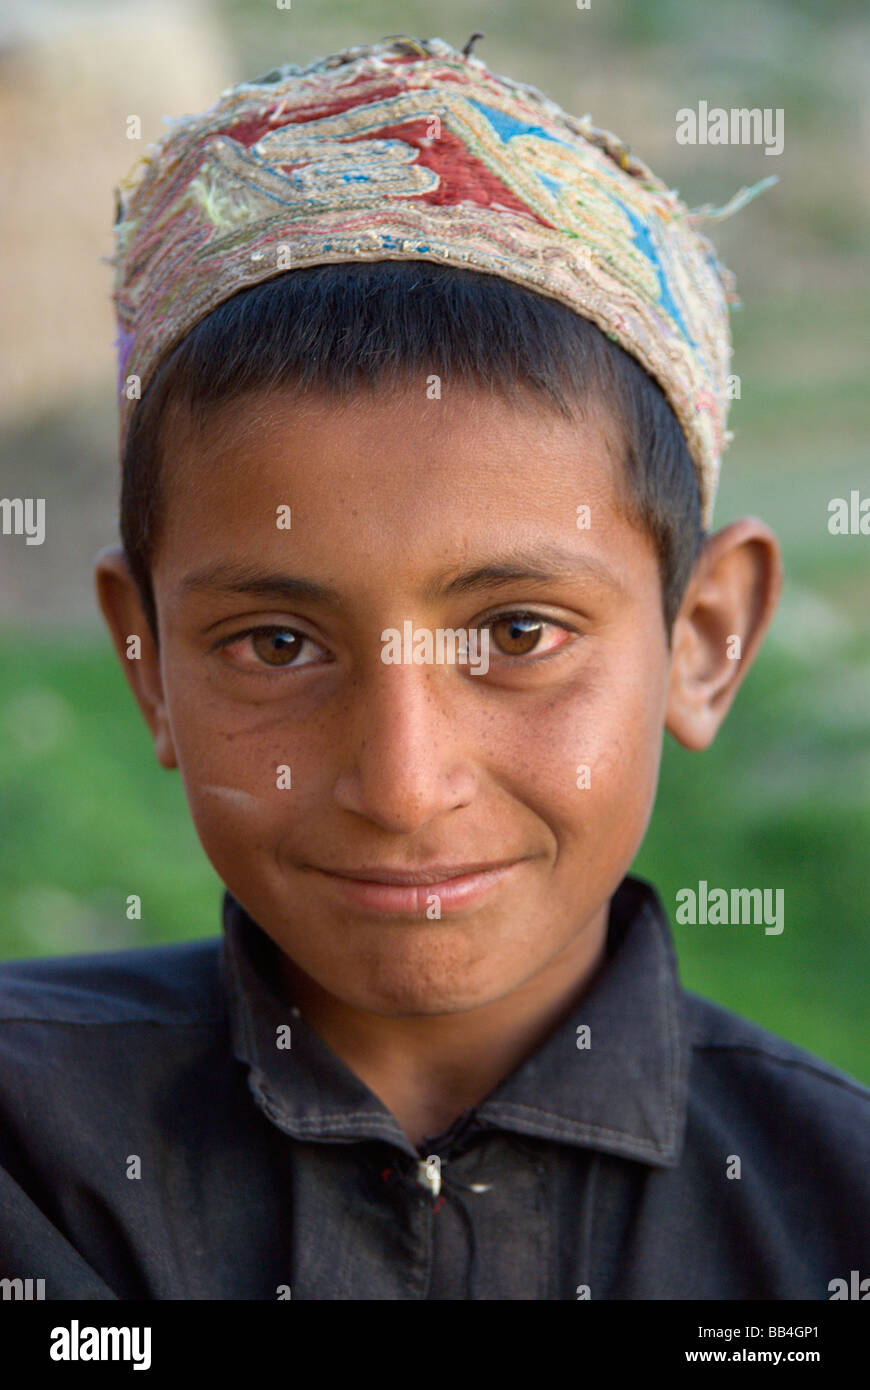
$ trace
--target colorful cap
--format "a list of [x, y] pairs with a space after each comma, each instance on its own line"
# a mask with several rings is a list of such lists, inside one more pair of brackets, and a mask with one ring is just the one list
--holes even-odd
[[724, 445], [730, 346], [728, 304], [736, 302], [733, 278], [695, 227], [700, 219], [728, 215], [762, 187], [741, 191], [726, 208], [691, 211], [617, 137], [567, 113], [534, 88], [491, 73], [467, 44], [461, 53], [442, 40], [390, 36], [375, 45], [354, 47], [302, 67], [288, 65], [226, 91], [208, 112], [176, 119], [119, 186], [114, 257], [118, 339], [121, 454], [137, 403], [164, 358], [195, 324], [237, 291], [289, 271], [332, 261], [430, 260], [499, 276], [567, 304], [631, 353], [662, 386], [683, 428], [698, 476], [705, 525], [709, 527]]

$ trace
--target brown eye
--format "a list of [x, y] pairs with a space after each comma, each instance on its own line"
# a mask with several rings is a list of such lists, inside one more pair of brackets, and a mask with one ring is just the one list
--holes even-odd
[[237, 671], [252, 674], [293, 669], [301, 670], [317, 662], [317, 652], [323, 650], [314, 640], [301, 631], [277, 625], [263, 625], [231, 636], [217, 643], [222, 660]]
[[251, 634], [251, 646], [258, 657], [267, 664], [274, 666], [285, 666], [293, 663], [306, 639], [302, 634], [296, 633], [289, 629], [259, 630]]
[[490, 626], [500, 650], [509, 655], [521, 656], [527, 654], [536, 647], [540, 639], [542, 629], [549, 625], [541, 618], [533, 614], [515, 614], [493, 620]]

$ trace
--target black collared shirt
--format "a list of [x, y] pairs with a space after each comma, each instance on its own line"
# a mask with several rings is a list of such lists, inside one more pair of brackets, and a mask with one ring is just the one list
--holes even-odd
[[415, 1149], [385, 1106], [272, 987], [276, 947], [232, 897], [224, 896], [224, 937], [174, 946], [0, 965], [0, 1279], [44, 1279], [46, 1298], [308, 1300], [829, 1299], [832, 1280], [870, 1276], [870, 1090], [819, 1059], [680, 987], [667, 918], [652, 888], [627, 877], [612, 901], [605, 963], [572, 1014], [478, 1106], [463, 1113], [446, 1133]]

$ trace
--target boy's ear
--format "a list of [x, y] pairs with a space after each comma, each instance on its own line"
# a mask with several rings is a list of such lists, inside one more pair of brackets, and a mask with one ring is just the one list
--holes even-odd
[[773, 531], [758, 519], [744, 518], [727, 526], [707, 540], [697, 561], [673, 627], [672, 656], [665, 722], [667, 729], [686, 749], [705, 749], [713, 740], [758, 649], [777, 606], [782, 584], [781, 552]]
[[177, 767], [172, 736], [164, 694], [159, 656], [123, 547], [111, 546], [100, 551], [96, 558], [95, 578], [98, 601], [108, 627], [124, 673], [154, 738], [156, 755], [161, 765], [169, 769]]

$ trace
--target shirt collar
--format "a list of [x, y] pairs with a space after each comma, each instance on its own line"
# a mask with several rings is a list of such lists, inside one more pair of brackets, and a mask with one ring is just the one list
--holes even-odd
[[[626, 877], [611, 900], [606, 955], [598, 973], [568, 1018], [475, 1108], [476, 1124], [618, 1155], [663, 1167], [677, 1166], [682, 1145], [688, 1094], [688, 1045], [683, 1013], [683, 998], [668, 920], [654, 888], [638, 879]], [[303, 1019], [281, 1000], [271, 980], [276, 946], [228, 891], [223, 904], [222, 972], [229, 1011], [235, 1056], [249, 1067], [248, 1082], [257, 1104], [280, 1130], [298, 1139], [347, 1142], [371, 1138], [390, 1141], [418, 1159], [416, 1149], [383, 1103]], [[588, 1047], [577, 1046], [582, 1025], [589, 1026]]]

